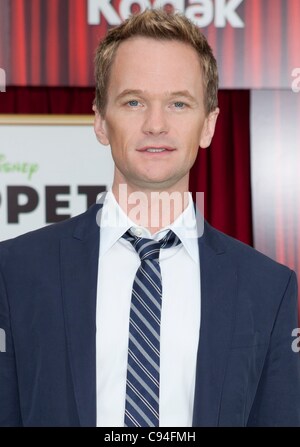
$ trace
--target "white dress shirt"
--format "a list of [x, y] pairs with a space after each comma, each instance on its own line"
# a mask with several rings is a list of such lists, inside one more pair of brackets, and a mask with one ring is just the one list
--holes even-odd
[[[160, 427], [190, 427], [192, 423], [195, 385], [196, 361], [200, 327], [200, 275], [199, 254], [195, 213], [191, 194], [189, 194], [189, 203], [185, 210], [172, 224], [152, 235], [148, 229], [138, 226], [130, 220], [117, 202], [111, 190], [106, 195], [103, 207], [101, 222], [98, 279], [96, 323], [97, 328], [96, 341], [97, 415], [97, 426], [106, 427], [124, 427], [124, 422], [127, 364], [130, 306], [133, 281], [140, 262], [139, 256], [129, 241], [121, 237], [129, 229], [137, 236], [160, 240], [171, 228], [183, 243], [176, 247], [161, 250], [160, 255], [163, 294], [162, 299], [160, 353]], [[116, 219], [111, 219], [113, 215]]]

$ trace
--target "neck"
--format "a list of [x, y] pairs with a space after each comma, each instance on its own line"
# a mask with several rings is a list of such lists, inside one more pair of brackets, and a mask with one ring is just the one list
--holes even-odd
[[112, 191], [119, 205], [132, 221], [139, 226], [147, 228], [152, 234], [173, 223], [182, 213], [188, 205], [189, 201], [189, 195], [188, 188], [170, 188], [156, 191], [147, 189], [142, 190], [137, 190], [125, 183], [123, 184], [113, 184]]

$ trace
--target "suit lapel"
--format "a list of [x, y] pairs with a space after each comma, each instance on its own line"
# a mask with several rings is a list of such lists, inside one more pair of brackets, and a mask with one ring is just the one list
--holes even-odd
[[96, 214], [99, 207], [95, 205], [83, 216], [78, 219], [78, 223], [72, 236], [62, 239], [60, 248], [62, 288], [68, 350], [75, 395], [81, 426], [96, 426], [96, 308], [99, 244], [99, 228], [96, 222]]
[[222, 386], [225, 374], [234, 320], [237, 291], [237, 272], [217, 232], [205, 223], [204, 235], [198, 239], [200, 256], [201, 286], [201, 320], [200, 337], [197, 358], [196, 380], [193, 421], [193, 426], [214, 426], [218, 425], [220, 403], [221, 403]]

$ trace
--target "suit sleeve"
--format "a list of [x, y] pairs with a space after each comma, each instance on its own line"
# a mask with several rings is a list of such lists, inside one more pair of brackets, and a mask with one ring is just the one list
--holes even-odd
[[13, 343], [13, 339], [10, 322], [10, 316], [9, 307], [4, 279], [0, 269], [0, 349], [0, 426], [9, 427], [22, 426], [18, 389], [17, 379], [16, 364]]
[[264, 366], [249, 417], [247, 426], [300, 426], [300, 353], [292, 349], [292, 344], [295, 339], [292, 335], [292, 331], [299, 326], [297, 316], [297, 282], [295, 273], [292, 272], [280, 305], [273, 328], [269, 347]]

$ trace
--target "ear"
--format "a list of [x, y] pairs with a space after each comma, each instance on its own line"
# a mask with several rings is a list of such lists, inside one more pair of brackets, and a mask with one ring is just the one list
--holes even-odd
[[214, 111], [210, 112], [208, 116], [206, 117], [200, 138], [200, 144], [199, 144], [201, 148], [207, 148], [211, 143], [215, 130], [216, 122], [220, 111], [217, 107]]
[[100, 143], [104, 145], [110, 145], [109, 140], [107, 134], [107, 129], [106, 122], [104, 118], [99, 112], [95, 105], [93, 105], [93, 110], [95, 113], [94, 126], [94, 130], [97, 138]]

